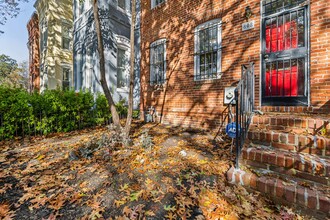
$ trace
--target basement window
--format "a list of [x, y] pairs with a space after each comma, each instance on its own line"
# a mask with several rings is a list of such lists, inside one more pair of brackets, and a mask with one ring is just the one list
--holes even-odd
[[195, 30], [195, 54], [194, 58], [195, 64], [195, 71], [194, 78], [196, 81], [203, 80], [208, 80], [217, 79], [221, 78], [221, 23], [220, 19], [216, 19], [205, 23], [198, 26]]
[[150, 47], [150, 84], [153, 85], [160, 85], [164, 83], [165, 82], [166, 72], [166, 39], [161, 39], [152, 43]]
[[161, 4], [165, 2], [165, 0], [151, 0], [151, 7], [152, 9]]

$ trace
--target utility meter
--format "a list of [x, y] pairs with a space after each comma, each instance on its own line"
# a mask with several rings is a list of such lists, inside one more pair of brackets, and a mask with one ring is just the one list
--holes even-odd
[[235, 104], [235, 101], [232, 102], [233, 99], [235, 99], [235, 91], [236, 87], [227, 87], [225, 88], [224, 97], [224, 104], [227, 105], [231, 103], [231, 104]]

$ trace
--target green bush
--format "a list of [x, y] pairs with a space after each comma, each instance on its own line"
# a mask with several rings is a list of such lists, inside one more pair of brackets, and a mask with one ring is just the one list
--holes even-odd
[[[63, 91], [59, 90], [47, 90], [42, 94], [36, 93], [30, 94], [23, 89], [4, 87], [0, 85], [0, 139], [9, 138], [16, 136], [43, 134], [43, 135], [55, 132], [64, 132], [105, 124], [111, 120], [111, 114], [109, 110], [107, 101], [104, 95], [98, 94], [95, 99], [92, 93], [85, 91], [76, 92], [72, 90]], [[127, 108], [125, 105], [125, 100], [119, 102], [116, 106], [119, 114], [122, 116], [127, 116]]]

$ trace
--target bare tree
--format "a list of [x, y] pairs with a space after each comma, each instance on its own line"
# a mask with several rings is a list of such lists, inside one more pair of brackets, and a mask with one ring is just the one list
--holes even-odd
[[[19, 4], [22, 2], [27, 2], [30, 0], [0, 0], [0, 25], [4, 25], [7, 22], [8, 18], [12, 18], [17, 16], [18, 15], [20, 11]], [[4, 32], [0, 30], [0, 34]]]
[[134, 77], [135, 51], [135, 32], [136, 12], [136, 0], [132, 0], [132, 18], [131, 23], [130, 42], [131, 51], [130, 60], [130, 78], [129, 89], [128, 108], [128, 112], [125, 129], [126, 136], [129, 136], [129, 131], [130, 133], [132, 119], [133, 109], [133, 97], [134, 85], [134, 81], [135, 75]]
[[[116, 109], [115, 104], [106, 79], [105, 72], [105, 61], [103, 40], [102, 35], [101, 24], [99, 14], [98, 4], [98, 0], [93, 0], [93, 9], [94, 19], [97, 37], [99, 58], [100, 70], [101, 79], [100, 80], [102, 88], [107, 99], [112, 116], [114, 125], [120, 130], [122, 129], [118, 113]], [[128, 105], [128, 113], [125, 128], [124, 127], [125, 136], [128, 138], [131, 127], [133, 108], [133, 102], [134, 80], [134, 73], [135, 51], [134, 49], [135, 43], [134, 39], [135, 35], [135, 31], [136, 9], [136, 0], [132, 0], [132, 17], [131, 22], [130, 45], [131, 49], [130, 62], [130, 77]]]

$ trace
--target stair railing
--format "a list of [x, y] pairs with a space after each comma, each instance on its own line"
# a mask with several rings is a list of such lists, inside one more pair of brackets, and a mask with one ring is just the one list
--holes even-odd
[[249, 126], [251, 122], [254, 109], [254, 105], [255, 97], [254, 99], [255, 89], [254, 67], [254, 63], [250, 63], [248, 67], [242, 65], [242, 72], [241, 79], [238, 84], [235, 90], [235, 102], [236, 104], [235, 108], [236, 138], [236, 162], [235, 166], [237, 170], [239, 167], [239, 158], [245, 141], [247, 137]]

